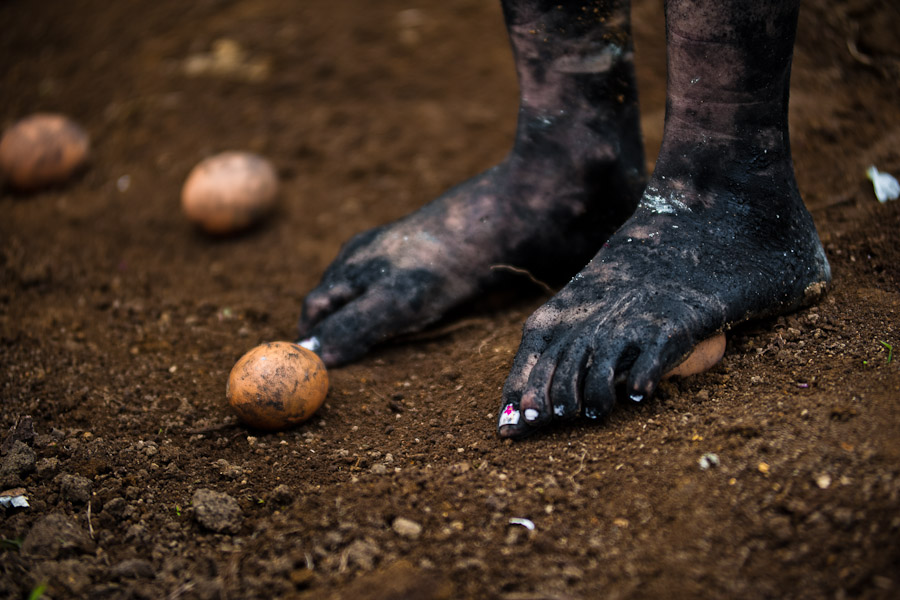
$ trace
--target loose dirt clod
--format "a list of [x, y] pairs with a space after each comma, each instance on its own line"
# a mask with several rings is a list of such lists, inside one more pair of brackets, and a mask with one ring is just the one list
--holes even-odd
[[87, 478], [77, 475], [62, 473], [57, 478], [62, 498], [67, 501], [78, 504], [86, 504], [91, 498], [92, 486], [92, 482]]
[[192, 506], [194, 510], [194, 516], [198, 523], [207, 529], [220, 533], [237, 533], [243, 520], [243, 513], [236, 500], [230, 495], [204, 488], [195, 491], [192, 497]]
[[26, 536], [22, 545], [22, 554], [50, 559], [55, 559], [81, 553], [93, 552], [95, 545], [87, 532], [63, 514], [54, 512], [43, 517], [35, 523]]
[[14, 487], [20, 485], [23, 481], [24, 477], [35, 470], [36, 460], [36, 456], [33, 450], [23, 442], [16, 440], [7, 454], [0, 459], [0, 489]]
[[[312, 419], [292, 430], [256, 433], [252, 446], [221, 396], [228, 370], [243, 352], [261, 342], [291, 336], [303, 299], [350, 235], [394, 220], [507, 155], [517, 122], [517, 81], [499, 1], [421, 2], [418, 53], [398, 46], [394, 17], [414, 4], [408, 0], [284, 2], [280, 0], [19, 2], [0, 2], [0, 127], [38, 106], [70, 111], [97, 132], [92, 168], [81, 181], [25, 198], [0, 187], [0, 439], [29, 413], [38, 432], [31, 442], [38, 472], [23, 476], [31, 508], [0, 509], [0, 598], [27, 598], [38, 583], [73, 577], [71, 588], [48, 589], [45, 598], [140, 598], [182, 600], [395, 599], [587, 600], [597, 598], [891, 598], [898, 596], [900, 459], [900, 362], [879, 341], [900, 349], [900, 201], [877, 203], [863, 172], [868, 163], [900, 175], [900, 87], [892, 71], [900, 52], [876, 53], [862, 26], [855, 41], [879, 65], [862, 66], [846, 51], [854, 20], [882, 23], [891, 33], [899, 5], [895, 0], [803, 0], [791, 83], [791, 141], [799, 189], [816, 223], [834, 274], [833, 287], [814, 309], [730, 329], [726, 359], [704, 374], [666, 381], [654, 398], [633, 406], [624, 397], [601, 424], [578, 419], [516, 443], [496, 439], [496, 414], [525, 321], [547, 298], [526, 283], [504, 298], [486, 297], [416, 341], [383, 344], [361, 361], [332, 371], [330, 396]], [[192, 235], [178, 207], [179, 190], [198, 157], [232, 147], [246, 147], [276, 160], [285, 200], [265, 227], [228, 240]], [[665, 106], [666, 62], [664, 16], [660, 0], [631, 1], [647, 167], [660, 147]], [[255, 56], [270, 56], [276, 68], [263, 84], [185, 75], [178, 59], [232, 34]], [[81, 528], [87, 546], [87, 505], [65, 501], [54, 478], [60, 471], [91, 479], [95, 553], [69, 547], [50, 559], [31, 554], [39, 520], [54, 512]], [[198, 487], [227, 492], [245, 514], [237, 535], [217, 534], [197, 523], [189, 500]], [[112, 572], [118, 563], [135, 558], [153, 564], [152, 579]], [[418, 539], [404, 538], [390, 526], [398, 515], [424, 526]], [[696, 462], [706, 451], [720, 454], [721, 467], [702, 471]], [[368, 571], [358, 540], [370, 541], [380, 549]], [[510, 516], [535, 519], [537, 532], [506, 524]], [[280, 484], [290, 488], [287, 504], [269, 497]], [[824, 472], [833, 480], [826, 490], [815, 479]], [[756, 470], [761, 460], [772, 466], [768, 477]], [[130, 174], [127, 192], [116, 183]]]

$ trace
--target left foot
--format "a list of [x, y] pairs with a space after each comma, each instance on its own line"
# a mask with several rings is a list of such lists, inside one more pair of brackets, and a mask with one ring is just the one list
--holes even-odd
[[555, 419], [570, 419], [581, 413], [594, 420], [607, 414], [617, 399], [617, 385], [624, 384], [621, 394], [635, 402], [650, 398], [663, 374], [680, 364], [696, 344], [739, 322], [790, 311], [819, 298], [830, 278], [829, 268], [811, 219], [793, 185], [774, 192], [765, 173], [745, 174], [727, 187], [700, 188], [687, 176], [654, 175], [635, 214], [579, 274], [526, 322], [523, 338], [504, 390], [499, 433], [506, 438], [525, 435]]
[[[818, 299], [830, 280], [830, 270], [811, 218], [796, 188], [787, 135], [787, 87], [791, 52], [773, 63], [772, 54], [759, 59], [745, 45], [727, 43], [737, 28], [722, 28], [724, 39], [704, 40], [682, 35], [677, 26], [687, 18], [679, 14], [690, 2], [670, 0], [668, 9], [670, 77], [666, 130], [656, 169], [635, 213], [580, 273], [526, 322], [523, 338], [504, 390], [499, 423], [500, 436], [520, 438], [556, 420], [575, 418], [579, 413], [595, 420], [609, 413], [617, 398], [617, 386], [622, 396], [638, 402], [651, 397], [662, 375], [678, 365], [698, 343], [741, 321], [788, 312]], [[797, 14], [767, 7], [776, 24], [767, 30], [776, 36]], [[730, 69], [706, 65], [719, 59]]]

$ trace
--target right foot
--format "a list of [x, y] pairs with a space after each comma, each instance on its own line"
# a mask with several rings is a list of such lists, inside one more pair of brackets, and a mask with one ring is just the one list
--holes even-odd
[[626, 3], [586, 23], [580, 9], [534, 0], [509, 0], [503, 3], [521, 84], [521, 104], [515, 146], [504, 162], [456, 187], [410, 216], [354, 237], [342, 249], [318, 285], [305, 299], [298, 330], [301, 343], [319, 353], [326, 365], [333, 366], [356, 360], [379, 342], [420, 329], [440, 319], [448, 311], [490, 287], [499, 277], [498, 264], [523, 269], [542, 279], [559, 279], [574, 274], [633, 212], [645, 179]]

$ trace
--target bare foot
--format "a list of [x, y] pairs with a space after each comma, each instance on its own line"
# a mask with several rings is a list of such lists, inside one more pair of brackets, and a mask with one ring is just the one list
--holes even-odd
[[[819, 298], [830, 279], [829, 267], [812, 221], [796, 189], [787, 136], [787, 85], [796, 8], [775, 0], [746, 9], [746, 2], [705, 3], [706, 11], [692, 10], [688, 0], [670, 0], [668, 11], [670, 77], [666, 131], [656, 169], [635, 213], [573, 280], [529, 319], [505, 389], [498, 428], [502, 437], [523, 437], [555, 420], [570, 419], [580, 414], [596, 419], [608, 414], [619, 395], [639, 402], [651, 397], [662, 375], [680, 363], [698, 343], [744, 320], [788, 312]], [[771, 53], [760, 53], [742, 36], [751, 35]]]
[[504, 162], [466, 182], [403, 219], [356, 236], [340, 252], [318, 286], [306, 297], [298, 330], [300, 343], [318, 352], [328, 367], [348, 362], [365, 354], [373, 345], [397, 335], [421, 329], [498, 281], [497, 264], [525, 269], [542, 279], [568, 278], [582, 266], [634, 210], [644, 182], [643, 160], [626, 4], [609, 7], [586, 23], [580, 8], [532, 0], [508, 0], [504, 5], [521, 84], [520, 116], [514, 148]]

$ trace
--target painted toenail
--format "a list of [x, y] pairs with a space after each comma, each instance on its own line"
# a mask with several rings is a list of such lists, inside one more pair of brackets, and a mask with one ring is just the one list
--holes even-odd
[[527, 421], [533, 421], [538, 418], [539, 412], [535, 409], [529, 408], [524, 411], [524, 416]]
[[635, 402], [640, 402], [644, 399], [644, 395], [640, 394], [632, 394], [631, 396], [630, 394], [630, 399]]
[[508, 404], [502, 411], [499, 420], [499, 426], [510, 425], [514, 425], [518, 424], [520, 417], [520, 413], [512, 404]]
[[595, 409], [589, 408], [585, 408], [585, 409], [584, 413], [587, 418], [592, 419], [597, 419], [599, 418], [599, 414]]
[[553, 413], [557, 416], [563, 417], [565, 408], [561, 405], [556, 405], [558, 406], [554, 406]]
[[306, 349], [311, 351], [316, 352], [321, 348], [321, 344], [318, 338], [314, 336], [297, 342], [297, 346], [298, 345]]

